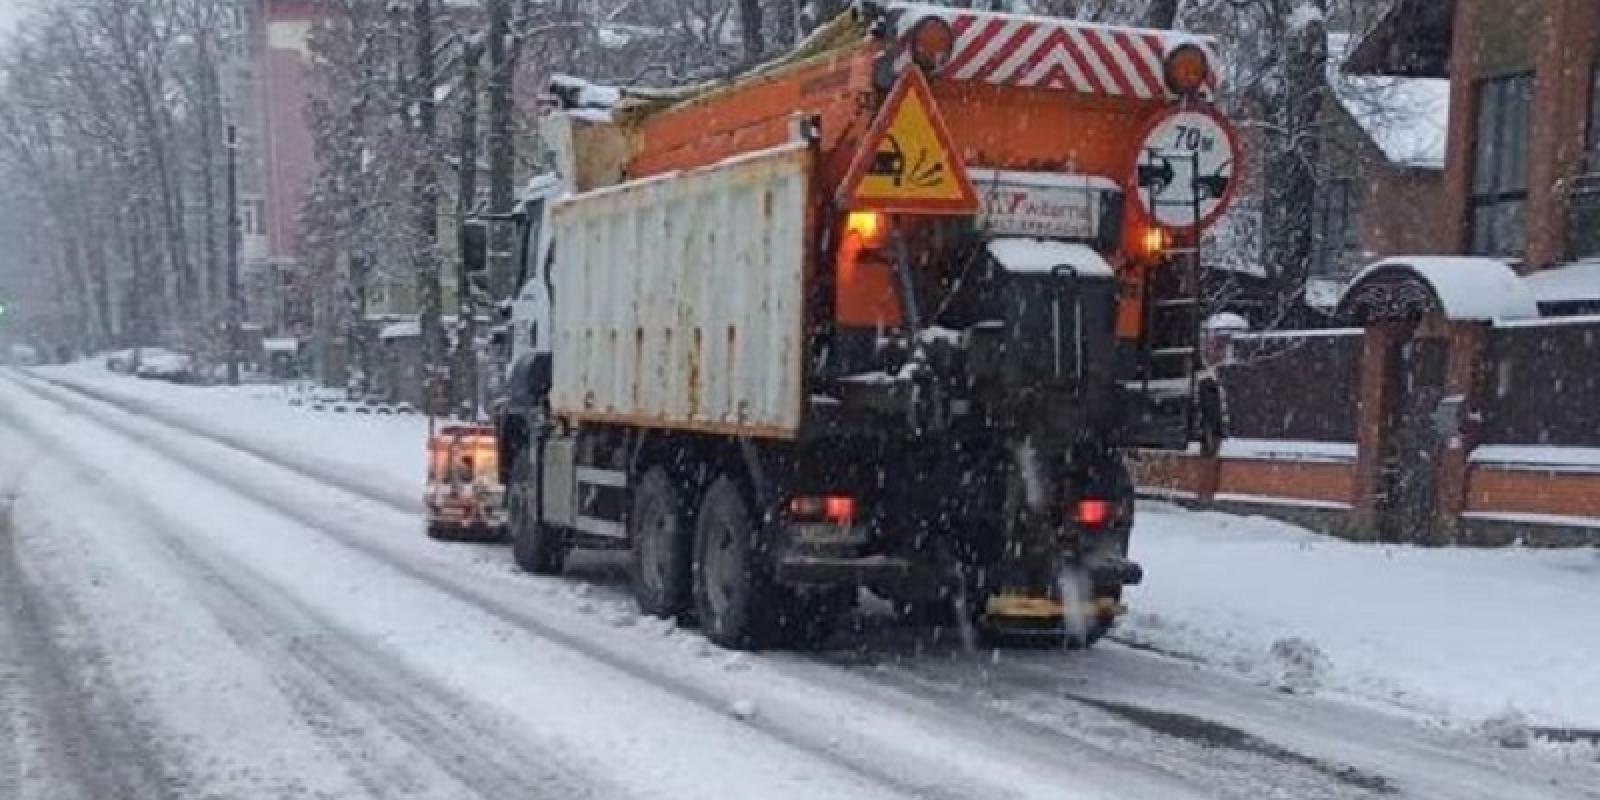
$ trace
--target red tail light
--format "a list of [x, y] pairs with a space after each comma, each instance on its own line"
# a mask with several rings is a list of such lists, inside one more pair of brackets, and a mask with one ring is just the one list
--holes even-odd
[[813, 520], [823, 520], [836, 525], [845, 526], [853, 524], [856, 514], [856, 503], [853, 497], [846, 495], [831, 495], [827, 496], [801, 496], [792, 498], [789, 503], [789, 510], [792, 515], [798, 518]]
[[855, 515], [855, 503], [854, 498], [847, 496], [827, 496], [824, 501], [825, 516], [828, 521], [843, 526], [853, 522]]
[[1082, 499], [1077, 502], [1074, 512], [1074, 517], [1077, 523], [1086, 528], [1101, 528], [1109, 521], [1111, 514], [1111, 505], [1108, 501], [1101, 499]]

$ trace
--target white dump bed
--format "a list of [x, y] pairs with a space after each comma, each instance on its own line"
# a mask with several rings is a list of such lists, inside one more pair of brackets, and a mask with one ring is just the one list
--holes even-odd
[[751, 154], [706, 168], [628, 183], [564, 199], [553, 207], [553, 407], [556, 413], [581, 420], [768, 437], [793, 437], [801, 421], [804, 362], [804, 291], [812, 153], [804, 144]]

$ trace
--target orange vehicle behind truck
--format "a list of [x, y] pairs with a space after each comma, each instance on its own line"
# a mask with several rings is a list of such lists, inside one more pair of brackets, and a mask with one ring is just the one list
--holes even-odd
[[1192, 373], [1197, 249], [1192, 245], [1231, 195], [1235, 143], [1226, 122], [1209, 106], [1216, 85], [1211, 41], [1187, 34], [1085, 25], [1053, 19], [897, 3], [861, 6], [820, 29], [791, 55], [724, 84], [613, 93], [562, 80], [546, 131], [556, 177], [537, 180], [523, 200], [513, 366], [497, 423], [517, 561], [532, 571], [555, 572], [573, 546], [630, 549], [635, 593], [646, 612], [695, 617], [716, 642], [743, 648], [817, 634], [865, 587], [908, 607], [963, 608], [986, 630], [1095, 640], [1111, 626], [1142, 570], [1127, 558], [1134, 492], [1118, 451], [1155, 405], [1142, 390]]

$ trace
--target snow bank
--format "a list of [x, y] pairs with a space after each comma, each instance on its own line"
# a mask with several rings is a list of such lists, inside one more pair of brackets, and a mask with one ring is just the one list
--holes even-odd
[[91, 361], [67, 366], [39, 368], [37, 374], [184, 418], [188, 423], [212, 435], [252, 445], [292, 463], [303, 464], [323, 472], [345, 475], [351, 481], [395, 502], [420, 505], [425, 466], [426, 419], [416, 415], [383, 415], [321, 413], [288, 405], [295, 390], [284, 386], [198, 387], [134, 380], [107, 371]]
[[1324, 537], [1269, 519], [1187, 511], [1158, 502], [1143, 501], [1133, 541], [1133, 557], [1144, 565], [1150, 578], [1128, 597], [1133, 612], [1122, 632], [1128, 639], [1167, 651], [1193, 655], [1290, 690], [1330, 690], [1471, 725], [1514, 709], [1541, 725], [1600, 728], [1600, 642], [1594, 623], [1600, 616], [1600, 554], [1592, 550], [1457, 550], [1362, 544]]

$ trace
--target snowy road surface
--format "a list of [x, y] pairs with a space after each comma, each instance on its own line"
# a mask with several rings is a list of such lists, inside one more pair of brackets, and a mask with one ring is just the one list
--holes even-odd
[[296, 441], [293, 455], [261, 446], [262, 437], [229, 436], [226, 420], [201, 426], [12, 372], [0, 372], [0, 701], [0, 798], [655, 798], [1089, 798], [1600, 797], [1593, 750], [1499, 748], [1478, 735], [1332, 697], [1283, 693], [1219, 669], [1114, 644], [1086, 653], [1020, 652], [973, 654], [872, 619], [824, 653], [745, 656], [717, 651], [695, 633], [634, 616], [605, 561], [577, 565], [565, 580], [516, 573], [502, 546], [442, 545], [423, 538], [410, 485], [337, 469], [336, 442]]

